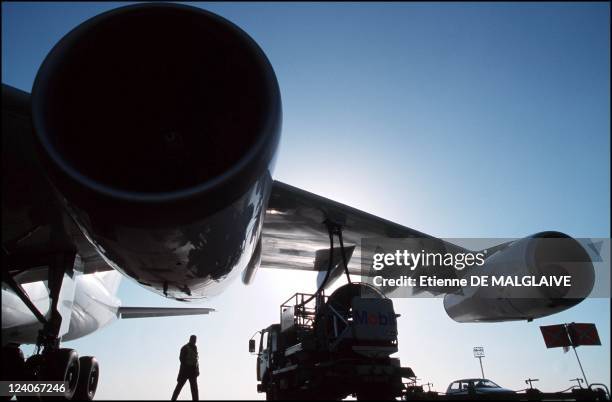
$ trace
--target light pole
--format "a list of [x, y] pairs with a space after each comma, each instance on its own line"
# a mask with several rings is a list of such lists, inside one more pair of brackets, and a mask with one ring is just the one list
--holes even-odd
[[483, 379], [485, 378], [484, 373], [482, 361], [482, 358], [485, 356], [484, 351], [484, 347], [478, 346], [480, 347], [474, 347], [473, 349], [474, 357], [479, 359], [481, 370], [482, 377]]

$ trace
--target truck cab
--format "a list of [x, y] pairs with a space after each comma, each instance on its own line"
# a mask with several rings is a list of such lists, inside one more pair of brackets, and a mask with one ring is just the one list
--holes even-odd
[[272, 366], [273, 361], [279, 357], [280, 324], [274, 324], [260, 331], [259, 348], [257, 354], [257, 380], [261, 382], [266, 376], [270, 367]]

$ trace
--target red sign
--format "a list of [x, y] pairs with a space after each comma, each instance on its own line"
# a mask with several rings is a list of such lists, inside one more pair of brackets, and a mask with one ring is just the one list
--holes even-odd
[[601, 343], [595, 324], [583, 323], [572, 323], [568, 325], [568, 329], [569, 335], [574, 346], [587, 345], [601, 345]]
[[595, 324], [581, 323], [572, 323], [566, 324], [544, 326], [540, 327], [547, 348], [564, 347], [586, 345], [601, 345], [601, 344]]
[[560, 325], [541, 326], [540, 328], [547, 348], [564, 347], [571, 346], [571, 341], [566, 330], [565, 325], [562, 324]]

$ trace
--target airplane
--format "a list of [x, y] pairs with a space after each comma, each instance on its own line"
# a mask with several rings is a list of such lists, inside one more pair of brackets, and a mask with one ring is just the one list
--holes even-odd
[[[395, 239], [410, 238], [429, 242], [435, 250], [469, 251], [459, 246], [272, 179], [282, 126], [282, 106], [279, 86], [273, 69], [263, 50], [245, 31], [216, 14], [186, 4], [142, 3], [113, 9], [87, 20], [65, 35], [51, 50], [37, 72], [31, 94], [2, 84], [2, 236], [3, 240], [2, 305], [3, 378], [68, 381], [64, 399], [94, 399], [99, 369], [93, 356], [78, 357], [76, 350], [61, 348], [61, 342], [86, 336], [120, 318], [138, 318], [211, 313], [212, 309], [123, 307], [117, 297], [118, 282], [123, 276], [164, 297], [185, 302], [203, 300], [219, 294], [239, 276], [244, 284], [252, 283], [259, 268], [308, 270], [318, 272], [319, 290], [326, 289], [343, 274], [362, 275], [362, 264], [377, 248], [361, 244], [363, 238]], [[558, 259], [582, 262], [577, 267], [556, 267], [580, 279], [573, 298], [561, 297], [553, 292], [521, 297], [484, 298], [455, 289], [424, 289], [444, 296], [444, 308], [451, 318], [461, 322], [489, 322], [536, 319], [566, 310], [587, 297], [594, 285], [593, 263], [578, 241], [562, 233], [550, 231], [494, 246], [485, 261], [534, 261], [537, 270]], [[563, 239], [564, 248], [542, 251], [538, 242], [548, 238]], [[34, 343], [38, 352], [25, 360], [19, 346]], [[510, 274], [524, 270], [523, 266], [501, 265]]]

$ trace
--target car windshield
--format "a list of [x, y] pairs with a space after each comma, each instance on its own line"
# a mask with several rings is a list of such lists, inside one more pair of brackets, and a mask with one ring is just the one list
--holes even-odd
[[493, 382], [489, 380], [483, 379], [484, 380], [480, 380], [475, 383], [475, 387], [480, 388], [500, 388], [498, 385]]

